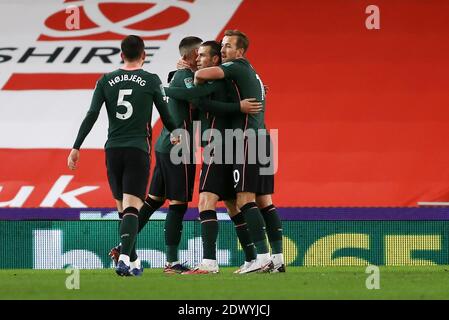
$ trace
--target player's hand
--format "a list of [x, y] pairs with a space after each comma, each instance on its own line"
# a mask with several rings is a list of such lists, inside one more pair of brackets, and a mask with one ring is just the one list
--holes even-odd
[[189, 63], [185, 60], [182, 58], [181, 57], [178, 61], [176, 66], [178, 70], [183, 69], [190, 69], [191, 67]]
[[256, 114], [263, 110], [262, 109], [263, 107], [261, 102], [259, 102], [254, 98], [249, 98], [240, 101], [240, 109], [242, 113], [249, 114]]
[[172, 134], [170, 134], [170, 141], [172, 145], [176, 145], [180, 143], [181, 141], [181, 135], [177, 136], [175, 136]]
[[194, 85], [196, 86], [202, 84], [206, 82], [206, 80], [197, 78], [196, 74], [195, 72], [194, 81]]
[[75, 170], [77, 167], [77, 163], [79, 160], [79, 150], [75, 149], [72, 149], [69, 155], [68, 160], [68, 166], [70, 170]]

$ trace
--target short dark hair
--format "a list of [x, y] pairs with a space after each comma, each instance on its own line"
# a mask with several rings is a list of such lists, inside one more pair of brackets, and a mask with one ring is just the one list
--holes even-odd
[[242, 32], [238, 30], [234, 29], [235, 30], [226, 30], [224, 34], [226, 36], [237, 36], [237, 44], [236, 42], [237, 49], [243, 48], [244, 49], [244, 53], [248, 50], [249, 44], [249, 40], [247, 36]]
[[213, 41], [206, 41], [201, 44], [202, 47], [210, 47], [209, 52], [212, 57], [214, 56], [218, 56], [219, 58], [219, 62], [221, 65], [221, 45], [219, 42], [215, 41], [211, 40]]
[[179, 51], [181, 56], [183, 56], [189, 54], [192, 50], [193, 49], [197, 47], [203, 42], [202, 39], [199, 38], [194, 36], [189, 36], [182, 39], [179, 44]]
[[126, 59], [126, 60], [133, 61], [138, 60], [141, 56], [144, 51], [145, 46], [144, 43], [143, 39], [138, 36], [134, 35], [130, 35], [128, 36], [122, 40], [121, 45], [121, 49], [123, 54]]

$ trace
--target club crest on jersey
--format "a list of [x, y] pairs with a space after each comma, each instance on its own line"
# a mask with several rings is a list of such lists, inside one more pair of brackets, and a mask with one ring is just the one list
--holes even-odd
[[193, 81], [193, 78], [191, 77], [184, 79], [185, 86], [190, 89], [191, 87], [192, 89], [194, 85]]

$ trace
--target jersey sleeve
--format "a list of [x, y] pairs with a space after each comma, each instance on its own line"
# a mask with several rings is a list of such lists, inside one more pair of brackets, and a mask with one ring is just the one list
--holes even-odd
[[190, 88], [184, 87], [186, 88], [180, 87], [172, 87], [164, 88], [166, 95], [172, 98], [180, 100], [187, 100], [187, 101], [202, 97], [207, 96], [218, 90], [220, 88], [220, 84], [216, 82], [208, 82], [208, 83], [196, 86]]
[[208, 99], [203, 97], [195, 100], [194, 103], [197, 108], [203, 111], [210, 112], [218, 116], [227, 116], [231, 114], [240, 113], [240, 102], [223, 102], [221, 101]]
[[194, 87], [194, 85], [193, 72], [187, 69], [182, 69], [177, 71], [174, 75], [172, 80], [169, 85], [170, 88], [176, 87], [190, 89]]
[[153, 93], [153, 98], [154, 104], [159, 113], [164, 126], [170, 131], [176, 130], [176, 126], [173, 121], [168, 111], [168, 105], [164, 98], [165, 96], [164, 88], [159, 77], [156, 75], [154, 75], [154, 81], [151, 82], [154, 84]]
[[98, 80], [96, 85], [90, 107], [79, 129], [77, 137], [73, 146], [73, 149], [77, 149], [79, 150], [82, 144], [87, 136], [90, 132], [99, 116], [100, 110], [105, 100], [104, 92], [102, 84], [103, 77], [99, 80]]
[[236, 79], [237, 75], [242, 73], [240, 64], [239, 63], [232, 61], [227, 62], [223, 63], [219, 66], [223, 71], [226, 79]]

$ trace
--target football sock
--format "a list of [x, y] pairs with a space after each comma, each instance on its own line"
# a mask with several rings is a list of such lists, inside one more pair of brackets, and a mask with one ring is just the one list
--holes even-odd
[[201, 226], [201, 233], [203, 245], [203, 259], [216, 260], [216, 243], [218, 235], [218, 224], [216, 211], [212, 210], [207, 210], [200, 212]]
[[[136, 246], [137, 238], [135, 243], [134, 241], [133, 249], [132, 247], [131, 252], [129, 255], [129, 259], [132, 261], [136, 261], [137, 257]], [[118, 224], [118, 231], [120, 235], [120, 228], [122, 224], [123, 216], [123, 212], [119, 212], [118, 215], [118, 216], [120, 220]], [[121, 243], [119, 247], [121, 253]]]
[[178, 249], [181, 238], [183, 225], [182, 224], [185, 212], [187, 211], [187, 204], [178, 204], [174, 205], [170, 205], [166, 218], [164, 231], [165, 231], [166, 254], [167, 262], [173, 262], [178, 260]]
[[138, 228], [138, 212], [137, 208], [133, 207], [127, 207], [123, 212], [123, 218], [122, 223], [120, 229], [120, 236], [122, 245], [121, 246], [121, 254], [129, 256], [134, 245], [136, 239]]
[[130, 260], [130, 268], [132, 269], [136, 269], [134, 268], [140, 269], [141, 267], [141, 263], [140, 259], [137, 258], [135, 261]]
[[149, 220], [152, 214], [157, 210], [163, 205], [165, 201], [157, 201], [153, 199], [148, 196], [145, 200], [143, 205], [139, 212], [139, 222], [138, 233], [142, 230]]
[[255, 202], [250, 202], [241, 207], [240, 209], [247, 223], [248, 227], [249, 233], [254, 242], [256, 248], [257, 254], [264, 254], [269, 252], [265, 230], [265, 223], [263, 218]]
[[284, 258], [282, 253], [278, 253], [280, 254], [273, 254], [272, 256], [272, 260], [275, 266], [284, 264]]
[[130, 261], [132, 262], [137, 260], [138, 258], [136, 250], [137, 236], [136, 239], [130, 253]]
[[123, 218], [123, 212], [118, 212], [119, 219], [118, 228], [119, 236], [120, 234], [120, 229]]
[[241, 246], [244, 252], [245, 256], [245, 261], [249, 262], [256, 259], [256, 249], [249, 233], [248, 229], [247, 224], [242, 213], [240, 212], [231, 218], [235, 225], [235, 230]]
[[265, 222], [267, 235], [271, 246], [272, 254], [278, 254], [283, 252], [282, 243], [282, 228], [281, 221], [274, 205], [271, 205], [261, 209], [261, 212]]
[[[154, 200], [148, 196], [145, 200], [143, 205], [139, 212], [138, 219], [138, 234], [143, 229], [149, 220], [152, 214], [164, 204], [164, 201], [158, 201]], [[136, 251], [136, 245], [137, 239], [131, 251], [130, 255], [130, 259], [131, 261], [135, 261], [138, 257]]]
[[122, 261], [126, 264], [124, 265], [130, 266], [130, 260], [129, 256], [124, 254], [120, 254], [119, 259], [119, 261]]
[[257, 260], [258, 260], [262, 263], [264, 264], [270, 261], [271, 259], [270, 254], [268, 253], [265, 253], [261, 254], [257, 254]]
[[217, 262], [216, 259], [203, 259], [202, 262], [202, 264], [209, 266], [217, 266]]
[[[118, 233], [120, 237], [120, 230], [122, 222], [123, 216], [123, 212], [118, 212], [119, 219], [118, 226]], [[119, 253], [121, 250], [121, 243], [119, 243], [118, 247]]]

